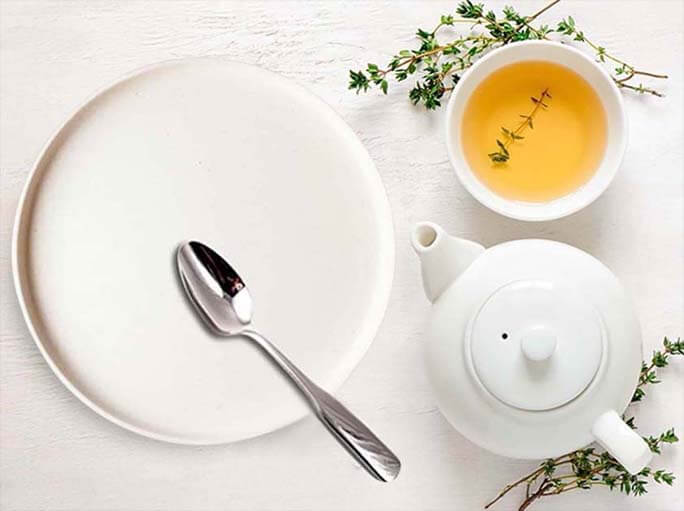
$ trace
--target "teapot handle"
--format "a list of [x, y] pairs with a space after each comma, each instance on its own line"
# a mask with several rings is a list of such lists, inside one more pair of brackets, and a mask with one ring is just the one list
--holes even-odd
[[647, 443], [631, 428], [623, 421], [616, 411], [609, 410], [598, 417], [592, 428], [592, 433], [599, 444], [603, 447], [622, 465], [632, 474], [638, 474], [651, 460], [653, 455]]

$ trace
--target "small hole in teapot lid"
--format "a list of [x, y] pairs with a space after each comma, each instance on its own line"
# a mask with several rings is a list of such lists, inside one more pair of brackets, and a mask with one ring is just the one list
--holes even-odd
[[507, 340], [508, 339], [508, 335], [505, 331], [501, 336], [503, 340]]

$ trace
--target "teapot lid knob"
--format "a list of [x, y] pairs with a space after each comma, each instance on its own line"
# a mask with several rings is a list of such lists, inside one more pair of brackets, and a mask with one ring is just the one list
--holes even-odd
[[523, 353], [528, 360], [535, 362], [540, 362], [546, 360], [551, 357], [556, 349], [557, 343], [557, 338], [550, 329], [543, 327], [532, 328], [528, 333], [523, 334], [521, 341], [521, 348]]

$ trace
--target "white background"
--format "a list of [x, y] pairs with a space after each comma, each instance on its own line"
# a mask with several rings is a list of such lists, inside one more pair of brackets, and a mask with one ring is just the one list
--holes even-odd
[[[680, 1], [563, 1], [543, 17], [552, 24], [569, 13], [594, 39], [638, 67], [671, 75], [661, 86], [667, 98], [627, 96], [630, 142], [623, 167], [608, 192], [589, 208], [564, 220], [528, 225], [501, 217], [479, 206], [458, 183], [448, 163], [443, 137], [443, 113], [414, 108], [406, 99], [407, 84], [391, 88], [387, 98], [374, 93], [358, 97], [346, 90], [347, 72], [371, 62], [385, 63], [394, 51], [412, 46], [416, 27], [431, 28], [440, 15], [454, 10], [457, 2], [240, 2], [0, 2], [0, 142], [1, 184], [0, 279], [2, 286], [0, 361], [0, 508], [5, 509], [143, 510], [162, 509], [296, 510], [389, 509], [478, 509], [504, 485], [536, 466], [534, 462], [501, 458], [477, 448], [449, 427], [437, 410], [421, 364], [424, 323], [429, 306], [422, 293], [417, 262], [407, 243], [411, 224], [424, 218], [440, 222], [448, 231], [490, 245], [514, 238], [543, 237], [571, 243], [597, 256], [617, 273], [635, 300], [642, 323], [646, 353], [656, 347], [664, 335], [681, 336], [683, 312], [682, 50], [683, 10]], [[338, 394], [382, 436], [403, 459], [403, 472], [396, 482], [383, 486], [364, 475], [312, 417], [263, 438], [217, 447], [188, 447], [169, 445], [133, 435], [101, 419], [72, 396], [48, 369], [24, 326], [11, 284], [9, 240], [18, 197], [34, 158], [58, 124], [91, 93], [132, 69], [166, 59], [207, 54], [224, 54], [280, 73], [299, 82], [326, 100], [347, 120], [369, 149], [385, 184], [393, 210], [397, 242], [395, 285], [385, 320], [369, 353]], [[537, 506], [546, 510], [613, 509], [676, 510], [684, 507], [684, 444], [658, 457], [653, 465], [676, 471], [679, 479], [674, 489], [653, 486], [644, 498], [623, 497], [601, 489], [546, 499]], [[683, 359], [663, 371], [664, 380], [635, 411], [642, 433], [654, 433], [673, 425], [684, 434]], [[511, 510], [521, 497], [515, 493], [493, 509]], [[543, 5], [531, 2], [525, 13]]]

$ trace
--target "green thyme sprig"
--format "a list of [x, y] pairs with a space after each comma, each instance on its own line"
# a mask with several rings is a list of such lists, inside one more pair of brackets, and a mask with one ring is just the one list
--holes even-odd
[[488, 154], [489, 158], [495, 163], [506, 163], [510, 158], [510, 152], [507, 148], [515, 142], [515, 141], [525, 139], [521, 134], [528, 126], [532, 130], [534, 127], [533, 120], [539, 110], [548, 108], [548, 104], [543, 101], [552, 98], [547, 87], [545, 88], [538, 98], [533, 96], [530, 98], [534, 106], [533, 110], [528, 114], [520, 114], [523, 119], [514, 129], [510, 130], [502, 126], [501, 129], [504, 140], [503, 142], [497, 138], [496, 143], [498, 147], [497, 151]]
[[679, 339], [673, 342], [665, 338], [663, 342], [663, 351], [654, 351], [649, 363], [642, 362], [642, 366], [639, 383], [632, 398], [632, 402], [637, 402], [642, 400], [645, 395], [644, 386], [648, 384], [656, 384], [661, 382], [657, 378], [656, 370], [665, 367], [669, 364], [669, 356], [674, 355], [684, 355], [684, 342]]
[[633, 90], [639, 93], [646, 93], [663, 98], [663, 94], [653, 89], [644, 86], [641, 82], [636, 85], [629, 82], [638, 76], [644, 76], [663, 79], [667, 78], [667, 75], [653, 73], [639, 70], [623, 61], [608, 53], [605, 48], [594, 43], [585, 36], [584, 32], [578, 29], [572, 16], [568, 17], [560, 21], [555, 31], [560, 34], [567, 36], [574, 36], [573, 41], [583, 42], [593, 49], [596, 54], [596, 58], [603, 63], [610, 61], [617, 65], [613, 71], [613, 79], [618, 87]]
[[[563, 494], [577, 489], [588, 490], [601, 485], [628, 495], [639, 496], [647, 493], [647, 484], [651, 482], [671, 486], [675, 479], [674, 474], [665, 470], [646, 467], [636, 475], [632, 475], [614, 458], [607, 452], [591, 447], [574, 451], [552, 459], [547, 459], [535, 470], [507, 486], [491, 501], [484, 506], [486, 510], [512, 490], [521, 486], [525, 488], [525, 496], [517, 511], [524, 511], [533, 503], [544, 497]], [[649, 363], [643, 363], [637, 388], [631, 402], [640, 402], [645, 395], [644, 386], [659, 383], [656, 370], [668, 366], [671, 356], [684, 355], [684, 342], [679, 339], [673, 342], [665, 337], [662, 350], [654, 351]], [[659, 435], [643, 437], [652, 452], [657, 455], [661, 454], [663, 447], [680, 441], [671, 427]], [[634, 417], [625, 418], [627, 424], [635, 430]]]
[[[458, 4], [455, 14], [443, 15], [432, 31], [418, 29], [416, 35], [420, 44], [416, 49], [399, 51], [384, 68], [372, 63], [359, 71], [350, 70], [348, 88], [357, 92], [366, 92], [370, 88], [377, 87], [386, 95], [391, 77], [398, 82], [406, 81], [410, 76], [418, 74], [418, 79], [409, 92], [409, 98], [415, 104], [421, 103], [429, 110], [439, 107], [445, 95], [452, 91], [462, 72], [468, 68], [480, 57], [492, 49], [519, 41], [539, 39], [546, 40], [555, 33], [563, 39], [584, 43], [594, 51], [598, 61], [617, 64], [612, 73], [616, 86], [642, 93], [662, 96], [661, 92], [633, 81], [638, 77], [667, 78], [666, 75], [642, 71], [610, 54], [605, 48], [594, 43], [576, 26], [573, 17], [563, 18], [554, 29], [546, 25], [533, 25], [537, 18], [561, 0], [554, 0], [542, 9], [529, 16], [523, 16], [511, 7], [504, 7], [500, 16], [491, 10], [485, 10], [484, 4], [465, 0]], [[467, 24], [469, 33], [457, 37], [448, 43], [441, 43], [437, 37], [445, 30], [454, 28], [458, 24]]]

